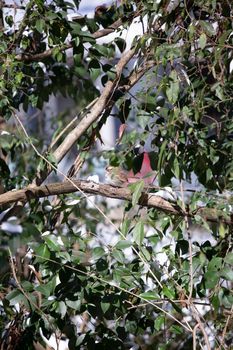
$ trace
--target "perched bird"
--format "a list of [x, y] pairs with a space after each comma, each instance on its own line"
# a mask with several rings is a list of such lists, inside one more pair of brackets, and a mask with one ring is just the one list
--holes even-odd
[[143, 180], [146, 185], [148, 185], [153, 184], [155, 179], [156, 179], [156, 172], [152, 170], [149, 156], [147, 152], [145, 152], [141, 155], [143, 156], [140, 171], [135, 174], [134, 174], [132, 170], [128, 171], [121, 168], [122, 167], [118, 167], [108, 166], [106, 169], [106, 179], [108, 183], [117, 186], [126, 186], [131, 183], [134, 183], [138, 181]]
[[105, 176], [108, 183], [115, 186], [127, 186], [128, 182], [129, 184], [128, 180], [127, 171], [119, 167], [108, 166], [107, 168], [106, 166], [106, 172]]

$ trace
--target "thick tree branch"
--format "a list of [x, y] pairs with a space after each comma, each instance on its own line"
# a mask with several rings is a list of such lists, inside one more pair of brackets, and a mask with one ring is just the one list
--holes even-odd
[[[80, 189], [83, 192], [87, 194], [100, 195], [104, 197], [120, 199], [128, 201], [132, 201], [132, 193], [128, 187], [117, 187], [106, 184], [101, 184], [93, 182], [81, 180], [73, 180], [60, 183], [53, 183], [41, 186], [29, 186], [24, 189], [15, 191], [10, 191], [0, 195], [0, 206], [6, 206], [6, 205], [18, 202], [28, 202], [29, 200], [42, 198], [54, 195], [66, 194], [76, 192]], [[151, 193], [143, 192], [138, 202], [139, 205], [147, 207], [154, 208], [171, 215], [195, 217], [195, 214], [184, 212], [176, 203], [172, 203], [156, 195], [156, 193]], [[223, 222], [229, 225], [233, 225], [233, 222], [229, 219], [221, 216], [221, 211], [209, 208], [203, 208], [197, 213], [200, 215], [207, 221], [214, 222]]]
[[[107, 197], [126, 200], [131, 202], [132, 196], [131, 190], [126, 187], [117, 187], [106, 184], [100, 184], [93, 182], [88, 181], [72, 180], [72, 183], [67, 181], [62, 183], [53, 183], [41, 186], [29, 186], [24, 189], [15, 191], [10, 191], [0, 195], [0, 206], [13, 203], [20, 201], [25, 202], [35, 198], [42, 198], [53, 195], [58, 195], [72, 193], [78, 191], [77, 188], [88, 194], [99, 195]], [[154, 194], [143, 193], [139, 201], [139, 205], [150, 207], [154, 207], [168, 213], [178, 215], [180, 214], [180, 210], [176, 205], [169, 202], [158, 196], [152, 195]]]
[[[145, 64], [136, 71], [131, 74], [124, 85], [118, 85], [119, 83], [122, 72], [126, 65], [129, 61], [134, 55], [136, 49], [132, 49], [125, 53], [122, 57], [116, 66], [116, 79], [113, 81], [108, 81], [101, 95], [97, 101], [91, 109], [85, 113], [84, 118], [80, 122], [66, 137], [63, 141], [53, 153], [53, 156], [56, 160], [58, 164], [69, 151], [71, 148], [93, 123], [98, 120], [98, 119], [107, 108], [111, 108], [117, 100], [113, 98], [114, 93], [119, 90], [124, 93], [130, 90], [140, 79], [148, 70], [154, 66], [154, 61], [145, 62]], [[36, 181], [37, 186], [41, 184], [52, 170], [51, 168], [47, 168], [47, 170], [38, 175]]]
[[[92, 108], [88, 111], [80, 122], [66, 137], [63, 141], [54, 152], [53, 155], [58, 164], [77, 141], [95, 121], [99, 118], [106, 108], [119, 84], [123, 70], [127, 64], [134, 55], [136, 49], [131, 49], [123, 55], [116, 66], [116, 78], [112, 81], [108, 81], [102, 93]], [[37, 185], [40, 185], [45, 179], [51, 171], [53, 169], [49, 168], [38, 175], [36, 181], [35, 181]]]

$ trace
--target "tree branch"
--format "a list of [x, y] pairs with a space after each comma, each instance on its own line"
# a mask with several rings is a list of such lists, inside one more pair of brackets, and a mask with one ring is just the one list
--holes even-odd
[[[115, 90], [117, 89], [123, 70], [126, 65], [134, 55], [136, 49], [131, 49], [123, 55], [119, 61], [116, 66], [116, 78], [112, 81], [107, 82], [103, 91], [97, 101], [94, 105], [84, 116], [80, 122], [66, 137], [53, 153], [53, 156], [58, 164], [77, 141], [95, 121], [99, 118], [110, 102]], [[36, 184], [39, 185], [42, 183], [51, 171], [51, 168], [47, 168], [46, 170], [41, 173], [37, 175]]]
[[[29, 62], [36, 61], [40, 61], [53, 55], [54, 49], [59, 47], [59, 45], [55, 47], [51, 48], [41, 53], [39, 53], [32, 55], [26, 54], [22, 54], [16, 55], [15, 59], [19, 61], [24, 61]], [[119, 20], [115, 21], [112, 25], [107, 28], [102, 29], [97, 31], [92, 34], [93, 38], [96, 39], [106, 36], [112, 33], [123, 24], [122, 19], [117, 19]], [[73, 43], [70, 41], [65, 44], [61, 45], [60, 48], [61, 51], [64, 51], [73, 47]], [[131, 17], [132, 19], [138, 16], [140, 12], [135, 12]]]
[[[0, 206], [17, 202], [18, 201], [27, 202], [32, 199], [38, 198], [42, 198], [53, 195], [58, 195], [72, 193], [78, 191], [77, 188], [81, 189], [84, 193], [95, 195], [100, 195], [106, 197], [120, 199], [124, 200], [131, 201], [132, 197], [132, 194], [129, 188], [123, 187], [117, 187], [106, 184], [100, 184], [93, 182], [81, 180], [72, 180], [71, 182], [67, 181], [62, 183], [54, 183], [48, 184], [41, 186], [34, 186], [30, 185], [24, 189], [15, 191], [10, 191], [0, 195]], [[139, 200], [139, 204], [143, 206], [152, 207], [156, 208], [168, 213], [176, 215], [180, 214], [179, 207], [169, 202], [158, 196], [151, 194], [143, 193]]]
[[[118, 90], [125, 93], [133, 87], [148, 70], [154, 66], [154, 61], [145, 62], [145, 64], [132, 74], [129, 76], [124, 85], [118, 86], [119, 81], [123, 70], [125, 66], [134, 55], [136, 49], [131, 49], [126, 53], [121, 58], [116, 66], [116, 72], [117, 78], [113, 81], [108, 81], [101, 95], [96, 102], [92, 108], [88, 111], [86, 111], [83, 118], [80, 122], [66, 137], [53, 153], [53, 156], [58, 164], [61, 161], [71, 148], [78, 140], [87, 130], [102, 114], [107, 108], [111, 108], [117, 100], [113, 98], [114, 93]], [[35, 182], [37, 185], [41, 184], [52, 170], [51, 168], [47, 168], [47, 169], [37, 176]]]
[[[5, 206], [12, 203], [21, 202], [28, 202], [29, 200], [42, 198], [54, 195], [66, 194], [75, 192], [79, 189], [85, 193], [95, 195], [100, 195], [104, 197], [119, 199], [130, 201], [132, 200], [132, 193], [128, 187], [117, 187], [106, 184], [101, 184], [83, 180], [71, 180], [61, 183], [53, 183], [41, 186], [29, 186], [24, 189], [15, 191], [10, 191], [0, 195], [0, 206]], [[191, 213], [188, 214], [181, 209], [176, 203], [172, 203], [156, 195], [156, 193], [149, 193], [143, 192], [137, 203], [141, 206], [155, 208], [163, 212], [173, 215], [194, 217], [195, 215]], [[233, 223], [230, 219], [221, 217], [221, 212], [210, 208], [206, 208], [199, 213], [205, 220], [213, 222], [223, 222], [231, 226]]]

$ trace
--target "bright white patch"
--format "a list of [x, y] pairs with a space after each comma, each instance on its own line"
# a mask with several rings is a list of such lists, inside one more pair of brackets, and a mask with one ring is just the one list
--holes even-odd
[[88, 176], [87, 181], [91, 181], [97, 183], [99, 183], [99, 176], [97, 175], [91, 175], [93, 176]]
[[44, 234], [43, 232], [41, 236], [48, 236], [50, 233], [50, 231], [45, 231]]
[[80, 199], [76, 199], [72, 200], [68, 200], [66, 203], [67, 206], [72, 206], [77, 204], [80, 203]]
[[2, 222], [1, 229], [4, 231], [14, 234], [18, 234], [22, 233], [23, 230], [21, 225], [15, 224], [14, 223], [4, 222], [3, 224]]
[[46, 205], [44, 208], [44, 209], [46, 212], [50, 212], [51, 211], [53, 207], [50, 205]]
[[233, 70], [233, 60], [231, 60], [229, 67], [229, 73], [231, 74]]

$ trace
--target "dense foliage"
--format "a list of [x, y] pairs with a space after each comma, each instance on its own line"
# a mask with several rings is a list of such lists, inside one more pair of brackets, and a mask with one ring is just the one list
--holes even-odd
[[[68, 338], [68, 349], [230, 349], [233, 345], [232, 320], [233, 305], [232, 284], [233, 279], [232, 224], [233, 158], [233, 86], [232, 82], [233, 62], [233, 8], [230, 1], [203, 0], [160, 0], [123, 1], [96, 8], [94, 18], [78, 15], [79, 2], [31, 0], [7, 13], [7, 4], [0, 3], [0, 114], [0, 178], [6, 194], [0, 195], [1, 214], [0, 239], [0, 315], [1, 349], [37, 349], [39, 343], [43, 347], [52, 334], [55, 338], [57, 348], [63, 336]], [[76, 185], [76, 192], [67, 194], [60, 183], [60, 195], [42, 198], [43, 188], [33, 197], [33, 186], [40, 185], [50, 176], [48, 182], [61, 180], [61, 172], [66, 182], [74, 176], [82, 178], [98, 173], [103, 180], [106, 165], [119, 166], [137, 175], [143, 164], [143, 151], [149, 155], [151, 169], [157, 173], [156, 187], [148, 190], [146, 177], [123, 188], [121, 198], [127, 199], [112, 205], [105, 197], [111, 197], [108, 185], [104, 196], [90, 197]], [[75, 106], [68, 114], [58, 113], [54, 119], [47, 114], [41, 122], [38, 112], [53, 95], [69, 97]], [[101, 130], [112, 114], [117, 125], [121, 125], [115, 148], [100, 152], [96, 142], [102, 143]], [[156, 196], [158, 187], [164, 202], [155, 206], [138, 205], [149, 191]], [[142, 29], [140, 35], [135, 36], [130, 49], [126, 49], [126, 32], [135, 20]], [[67, 153], [73, 155], [73, 164], [69, 169], [57, 170], [57, 166]], [[13, 190], [26, 189], [26, 200], [8, 201]], [[49, 145], [46, 134], [50, 135], [46, 118], [55, 130]], [[29, 129], [31, 110], [35, 111], [33, 129]], [[21, 20], [16, 23], [17, 11], [23, 13]], [[79, 113], [68, 128], [69, 119]], [[131, 200], [124, 194], [130, 188]], [[139, 154], [134, 148], [140, 144]]]

